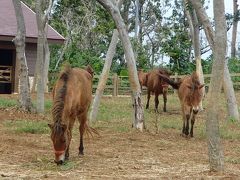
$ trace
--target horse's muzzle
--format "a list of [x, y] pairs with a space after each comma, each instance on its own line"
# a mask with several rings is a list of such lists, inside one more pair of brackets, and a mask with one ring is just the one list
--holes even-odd
[[197, 114], [199, 110], [197, 109], [198, 110], [193, 109], [193, 113], [196, 114]]
[[59, 161], [54, 160], [54, 162], [58, 165], [62, 165], [64, 161], [63, 160], [59, 160]]

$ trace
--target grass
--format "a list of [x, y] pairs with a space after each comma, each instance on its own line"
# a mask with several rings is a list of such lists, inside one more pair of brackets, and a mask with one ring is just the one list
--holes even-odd
[[[9, 99], [0, 97], [0, 108], [4, 108], [15, 107], [19, 105], [18, 100], [14, 99]], [[45, 110], [48, 111], [51, 109], [52, 105], [52, 101], [48, 99], [46, 99], [44, 103], [45, 103]], [[36, 107], [36, 101], [33, 101], [33, 106]]]
[[[47, 112], [50, 111], [50, 110], [52, 106], [52, 101], [48, 99], [47, 98], [44, 102], [45, 111]], [[36, 108], [36, 101], [33, 101], [33, 107]]]
[[225, 157], [225, 161], [230, 163], [233, 164], [240, 164], [240, 158], [234, 157], [236, 158], [231, 158], [227, 157], [226, 159]]
[[8, 99], [0, 97], [0, 108], [7, 108], [17, 106], [18, 104], [17, 100], [13, 99]]
[[[132, 119], [133, 114], [132, 109], [132, 101], [130, 97], [118, 97], [112, 98], [104, 97], [101, 101], [96, 123], [94, 123], [94, 127], [98, 129], [107, 129], [112, 131], [121, 132], [127, 132], [131, 131]], [[162, 108], [163, 104], [161, 95], [159, 97], [159, 113], [157, 117], [153, 109], [154, 107], [154, 97], [151, 97], [150, 102], [150, 109], [148, 110], [145, 109], [146, 100], [146, 96], [143, 96], [142, 101], [144, 108], [144, 116], [145, 122], [147, 129], [153, 131], [156, 127], [156, 117], [159, 130], [175, 130], [178, 134], [181, 130], [182, 126], [182, 120], [179, 100], [176, 94], [171, 94], [168, 96], [167, 109], [167, 113], [162, 112]], [[231, 118], [229, 119], [229, 123], [225, 123], [224, 120], [226, 112], [226, 103], [221, 103], [221, 107], [220, 124], [220, 132], [221, 138], [226, 139], [240, 139], [240, 127], [236, 121]], [[46, 122], [40, 122], [36, 121], [32, 122], [27, 120], [20, 120], [15, 122], [8, 122], [8, 124], [11, 124], [11, 128], [16, 132], [23, 133], [30, 133], [34, 134], [41, 133], [48, 133], [48, 128]], [[194, 136], [204, 139], [206, 138], [205, 125], [206, 113], [203, 111], [201, 117], [197, 116], [195, 125], [194, 130]], [[17, 100], [12, 99], [0, 98], [0, 107], [4, 108], [13, 107], [17, 106]], [[46, 98], [45, 105], [46, 113], [49, 113], [52, 105], [52, 101]], [[225, 101], [223, 96], [221, 102]], [[207, 103], [205, 99], [204, 104]], [[33, 104], [36, 104], [35, 100]]]
[[7, 128], [15, 132], [16, 133], [22, 133], [39, 134], [45, 134], [49, 133], [49, 128], [46, 122], [35, 121], [25, 120], [18, 120], [14, 121], [7, 121], [4, 123]]

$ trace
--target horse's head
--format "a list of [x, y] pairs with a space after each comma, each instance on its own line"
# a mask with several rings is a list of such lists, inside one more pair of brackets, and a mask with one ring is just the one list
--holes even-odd
[[198, 84], [187, 85], [188, 89], [190, 89], [191, 93], [190, 102], [193, 109], [193, 113], [197, 114], [199, 110], [199, 105], [201, 101], [203, 98], [203, 89], [202, 89], [204, 86], [204, 84], [196, 83]]
[[67, 147], [68, 149], [69, 141], [67, 131], [67, 125], [63, 124], [60, 124], [56, 123], [54, 124], [48, 124], [51, 130], [51, 139], [53, 143], [55, 155], [55, 159], [54, 162], [58, 165], [62, 164], [64, 161], [66, 156], [69, 156], [66, 153]]

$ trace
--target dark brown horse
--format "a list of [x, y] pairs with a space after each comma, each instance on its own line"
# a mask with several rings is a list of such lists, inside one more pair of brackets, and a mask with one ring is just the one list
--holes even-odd
[[167, 77], [161, 74], [158, 75], [163, 78], [163, 80], [170, 84], [174, 89], [178, 89], [178, 95], [180, 100], [182, 112], [183, 120], [182, 136], [188, 136], [189, 134], [189, 124], [191, 120], [191, 125], [190, 136], [193, 137], [193, 128], [195, 121], [195, 117], [197, 114], [199, 110], [199, 106], [201, 101], [203, 97], [203, 89], [204, 85], [200, 83], [198, 74], [195, 72], [193, 72], [192, 75], [182, 78], [179, 82], [175, 82]]
[[[154, 69], [146, 74], [140, 73], [138, 74], [142, 75], [143, 82], [142, 85], [147, 86], [147, 100], [146, 109], [150, 108], [149, 107], [149, 102], [152, 92], [155, 96], [155, 111], [158, 112], [158, 108], [159, 102], [158, 97], [160, 94], [164, 94], [163, 95], [164, 102], [163, 111], [166, 112], [167, 94], [168, 88], [168, 84], [159, 77], [159, 73], [164, 75], [168, 77], [170, 76], [170, 74], [167, 70], [163, 69]], [[140, 81], [140, 78], [139, 79]]]
[[53, 106], [52, 110], [53, 124], [49, 124], [51, 131], [51, 138], [53, 143], [55, 154], [55, 161], [57, 164], [61, 164], [69, 158], [69, 146], [71, 141], [72, 135], [72, 130], [76, 117], [80, 124], [79, 128], [80, 134], [80, 138], [79, 155], [83, 155], [84, 146], [83, 145], [83, 135], [85, 130], [94, 130], [87, 126], [87, 114], [92, 98], [92, 82], [93, 72], [90, 66], [87, 67], [86, 70], [77, 68], [72, 68], [66, 65], [65, 68], [61, 73], [55, 85], [53, 92]]

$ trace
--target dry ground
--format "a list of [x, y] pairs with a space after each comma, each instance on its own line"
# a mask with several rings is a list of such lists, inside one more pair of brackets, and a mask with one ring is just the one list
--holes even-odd
[[[53, 156], [52, 146], [49, 135], [49, 131], [41, 133], [30, 133], [18, 132], [13, 129], [14, 121], [24, 120], [37, 123], [42, 122], [47, 123], [52, 121], [49, 112], [44, 115], [28, 114], [20, 111], [13, 107], [5, 108], [0, 108], [0, 179], [89, 179], [240, 179], [240, 126], [233, 124], [222, 125], [223, 133], [223, 143], [225, 159], [225, 173], [219, 174], [209, 172], [208, 155], [204, 126], [206, 115], [205, 111], [201, 112], [197, 118], [195, 130], [195, 137], [191, 139], [186, 139], [180, 136], [181, 123], [181, 119], [179, 103], [176, 95], [169, 95], [168, 112], [163, 113], [160, 108], [160, 113], [158, 117], [158, 123], [159, 129], [156, 134], [155, 119], [156, 116], [152, 109], [145, 112], [147, 131], [141, 133], [131, 128], [131, 99], [126, 97], [118, 98], [103, 98], [98, 122], [93, 125], [99, 132], [101, 136], [85, 137], [85, 155], [82, 157], [78, 157], [79, 136], [76, 124], [70, 149], [70, 159], [64, 166], [56, 166], [53, 162], [54, 154]], [[221, 122], [225, 117], [225, 105], [223, 104], [220, 112]], [[1, 97], [16, 99], [17, 95], [6, 95]], [[240, 106], [240, 93], [238, 93], [238, 103]], [[153, 108], [152, 100], [149, 108]], [[160, 106], [163, 100], [160, 96]]]

